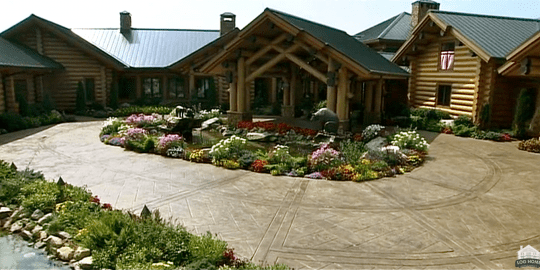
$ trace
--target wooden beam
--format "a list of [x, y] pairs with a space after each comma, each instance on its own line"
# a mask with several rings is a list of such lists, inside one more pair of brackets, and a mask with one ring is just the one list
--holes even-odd
[[254, 54], [246, 60], [246, 65], [250, 65], [264, 55], [271, 50], [273, 45], [276, 45], [283, 41], [287, 38], [288, 34], [289, 33], [283, 33], [272, 41], [272, 42], [259, 50]]
[[295, 51], [298, 47], [298, 45], [294, 45], [289, 48], [281, 53], [271, 60], [260, 67], [252, 73], [246, 78], [246, 83], [252, 81], [267, 70], [286, 58], [286, 54]]
[[308, 72], [315, 77], [323, 82], [326, 82], [327, 78], [326, 76], [313, 67], [309, 65], [294, 55], [290, 53], [286, 53], [286, 57], [294, 63], [296, 64]]
[[[317, 49], [313, 48], [311, 48], [304, 43], [295, 40], [295, 44], [299, 44], [301, 47], [312, 55], [316, 57], [320, 60], [327, 64], [329, 63], [328, 58], [321, 55], [319, 51]], [[314, 54], [313, 52], [312, 50], [314, 50]]]
[[237, 72], [238, 76], [237, 85], [237, 108], [238, 112], [246, 112], [246, 102], [245, 98], [246, 94], [245, 87], [247, 81], [245, 79], [245, 59], [246, 58], [242, 57], [238, 59], [237, 68], [238, 68]]

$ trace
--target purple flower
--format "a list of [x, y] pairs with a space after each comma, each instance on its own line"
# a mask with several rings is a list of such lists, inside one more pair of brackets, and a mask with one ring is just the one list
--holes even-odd
[[315, 173], [308, 174], [304, 176], [305, 178], [316, 179], [322, 179], [324, 178], [320, 172], [313, 172]]
[[101, 139], [100, 137], [101, 142], [104, 142], [111, 136], [107, 134], [102, 136], [101, 135]]
[[142, 128], [131, 128], [127, 130], [126, 140], [133, 140], [138, 141], [143, 139], [148, 133], [148, 131]]
[[140, 127], [148, 124], [152, 124], [159, 120], [158, 119], [157, 116], [151, 115], [137, 114], [133, 114], [126, 118], [125, 122], [128, 124]]
[[159, 150], [164, 152], [168, 150], [171, 146], [173, 144], [177, 142], [181, 142], [183, 139], [182, 137], [177, 134], [170, 134], [160, 137], [160, 139], [158, 144], [158, 148]]

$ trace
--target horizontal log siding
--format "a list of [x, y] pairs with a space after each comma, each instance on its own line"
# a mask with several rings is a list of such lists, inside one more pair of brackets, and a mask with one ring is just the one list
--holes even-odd
[[6, 112], [6, 106], [5, 102], [6, 98], [6, 95], [4, 90], [3, 77], [2, 73], [0, 73], [0, 113], [5, 112]]
[[[58, 109], [63, 110], [74, 110], [76, 97], [77, 86], [79, 81], [84, 81], [85, 78], [94, 78], [95, 101], [105, 105], [107, 92], [109, 91], [112, 71], [108, 68], [105, 73], [107, 82], [104, 90], [102, 82], [101, 64], [95, 59], [81, 51], [81, 50], [48, 32], [41, 30], [43, 46], [43, 54], [60, 63], [64, 66], [64, 70], [55, 72], [50, 76], [44, 78], [45, 91], [49, 91]], [[24, 39], [20, 40], [28, 46], [35, 46], [35, 39], [36, 31], [29, 31], [23, 35]]]
[[[410, 102], [412, 106], [417, 107], [436, 108], [450, 113], [455, 116], [462, 115], [467, 115], [472, 116], [475, 99], [475, 94], [477, 87], [477, 76], [480, 61], [478, 57], [472, 57], [469, 49], [465, 46], [456, 46], [455, 51], [454, 69], [450, 71], [442, 71], [438, 70], [440, 49], [443, 43], [450, 42], [454, 40], [453, 38], [443, 38], [437, 42], [433, 42], [426, 46], [424, 51], [415, 56], [411, 63], [410, 67], [412, 76], [409, 81], [409, 92]], [[440, 84], [452, 84], [452, 94], [450, 107], [436, 106], [436, 99], [437, 89]]]
[[218, 99], [219, 105], [224, 104], [228, 104], [229, 102], [229, 94], [228, 90], [229, 88], [229, 84], [226, 79], [225, 77], [219, 76], [215, 76], [216, 83], [217, 85], [219, 90], [218, 95]]

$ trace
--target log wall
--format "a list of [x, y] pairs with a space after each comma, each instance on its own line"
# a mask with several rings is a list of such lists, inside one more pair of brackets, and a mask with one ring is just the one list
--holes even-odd
[[5, 112], [6, 112], [6, 106], [5, 102], [6, 96], [4, 89], [4, 85], [3, 80], [4, 79], [2, 73], [0, 73], [0, 113]]
[[[61, 71], [58, 71], [51, 75], [44, 76], [44, 84], [45, 91], [49, 91], [59, 110], [71, 110], [75, 109], [76, 94], [78, 82], [83, 81], [87, 78], [94, 78], [94, 83], [95, 101], [103, 105], [107, 104], [107, 96], [110, 90], [112, 79], [112, 69], [106, 67], [96, 60], [71, 44], [43, 29], [37, 31], [34, 29], [22, 34], [19, 41], [33, 49], [37, 49], [37, 44], [41, 44], [44, 55], [62, 64], [65, 69]], [[36, 39], [40, 37], [40, 42]]]
[[[455, 41], [454, 37], [445, 37], [433, 42], [426, 46], [424, 50], [414, 57], [411, 61], [410, 67], [412, 76], [409, 82], [409, 88], [410, 106], [417, 107], [436, 108], [450, 113], [455, 116], [462, 115], [466, 115], [473, 116], [473, 110], [475, 106], [476, 91], [480, 83], [484, 82], [479, 71], [483, 63], [477, 56], [472, 56], [470, 51], [466, 46], [460, 45], [456, 41], [454, 67], [452, 70], [439, 70], [439, 55], [442, 44]], [[438, 85], [452, 85], [452, 92], [450, 106], [444, 106], [436, 105], [436, 98]]]

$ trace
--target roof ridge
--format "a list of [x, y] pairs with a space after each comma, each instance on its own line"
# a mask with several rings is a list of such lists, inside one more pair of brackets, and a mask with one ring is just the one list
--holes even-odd
[[525, 18], [519, 17], [499, 16], [492, 15], [478, 14], [471, 13], [455, 12], [450, 11], [434, 10], [429, 10], [429, 12], [434, 13], [441, 13], [446, 14], [459, 15], [475, 17], [482, 17], [486, 18], [503, 19], [511, 20], [526, 21], [533, 21], [540, 22], [540, 19]]
[[389, 32], [391, 28], [397, 24], [400, 19], [404, 17], [406, 12], [403, 12], [401, 13], [395, 17], [395, 19], [384, 29], [378, 37], [378, 38], [382, 38], [384, 36]]
[[[130, 28], [133, 30], [143, 30], [148, 31], [152, 30], [159, 31], [183, 31], [212, 32], [219, 32], [219, 30], [205, 29], [182, 29], [164, 28]], [[99, 28], [73, 28], [70, 30], [118, 30], [121, 28], [106, 28], [108, 27], [101, 28], [97, 27]]]
[[399, 18], [398, 17], [406, 14], [407, 15], [411, 15], [407, 12], [401, 12], [401, 13], [381, 22], [366, 29], [353, 35], [355, 37], [363, 33], [381, 25], [391, 20], [392, 20], [393, 23], [395, 21]]
[[348, 33], [342, 30], [326, 25], [319, 23], [303, 18], [296, 16], [285, 12], [279, 11], [268, 7], [264, 10], [268, 10], [279, 15], [283, 15], [292, 17], [296, 19], [311, 23], [316, 25], [331, 29], [337, 31], [342, 32], [348, 35], [349, 35]]

